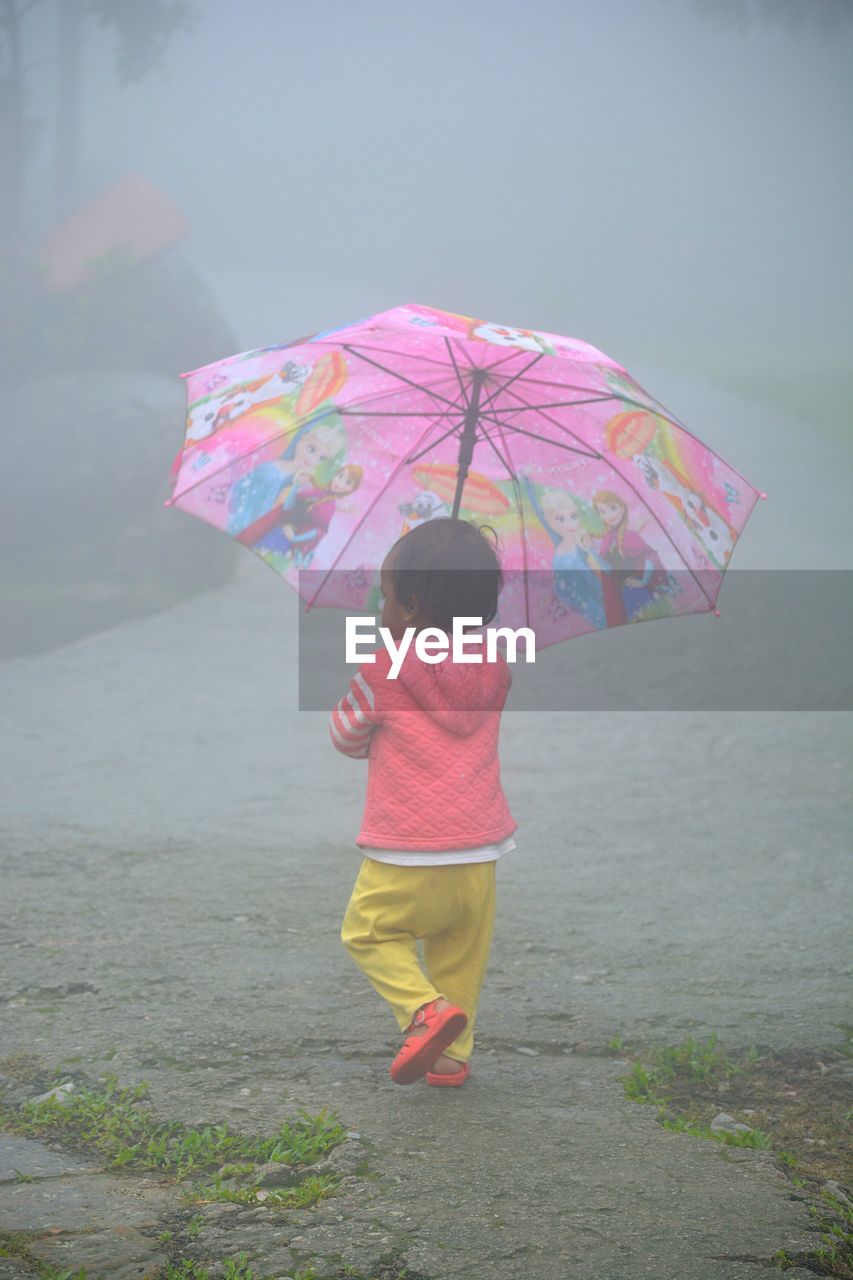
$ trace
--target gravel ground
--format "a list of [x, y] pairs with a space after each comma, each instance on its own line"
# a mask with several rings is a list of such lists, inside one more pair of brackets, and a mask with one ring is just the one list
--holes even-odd
[[[618, 1032], [626, 1040], [660, 1045], [716, 1031], [727, 1048], [837, 1045], [849, 972], [844, 888], [849, 861], [849, 714], [840, 712], [507, 712], [502, 752], [507, 793], [520, 825], [519, 848], [501, 861], [494, 954], [481, 1005], [472, 1077], [465, 1090], [399, 1089], [386, 1076], [397, 1026], [340, 947], [337, 931], [360, 859], [353, 845], [365, 768], [332, 752], [323, 714], [296, 711], [296, 600], [247, 554], [230, 587], [43, 655], [0, 664], [0, 696], [8, 754], [1, 780], [5, 909], [0, 918], [2, 1052], [35, 1052], [48, 1064], [148, 1081], [158, 1113], [191, 1122], [219, 1120], [261, 1134], [301, 1108], [332, 1108], [354, 1137], [340, 1151], [361, 1153], [376, 1177], [348, 1177], [336, 1198], [278, 1220], [209, 1213], [198, 1257], [231, 1256], [240, 1241], [259, 1251], [258, 1274], [290, 1275], [313, 1259], [319, 1274], [335, 1274], [336, 1259], [367, 1269], [392, 1253], [429, 1280], [472, 1276], [537, 1280], [721, 1280], [751, 1276], [778, 1248], [794, 1253], [814, 1245], [806, 1208], [765, 1152], [730, 1149], [659, 1128], [652, 1110], [626, 1101], [620, 1081], [626, 1063], [594, 1053]], [[48, 1231], [32, 1254], [119, 1280], [158, 1266], [154, 1228], [177, 1198], [174, 1191], [77, 1167], [41, 1168], [49, 1153], [30, 1143], [7, 1156], [42, 1169], [35, 1183], [0, 1184], [0, 1231]], [[769, 501], [756, 512], [752, 568], [803, 540]], [[23, 1263], [5, 1260], [1, 1280], [24, 1274]], [[737, 464], [772, 489], [741, 451]], [[797, 567], [841, 567], [829, 556]]]

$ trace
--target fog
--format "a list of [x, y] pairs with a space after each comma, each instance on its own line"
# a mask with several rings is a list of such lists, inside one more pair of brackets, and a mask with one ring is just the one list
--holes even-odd
[[[28, 652], [227, 580], [239, 551], [183, 515], [162, 512], [169, 466], [183, 438], [184, 371], [239, 351], [283, 342], [409, 301], [586, 339], [618, 359], [694, 430], [782, 503], [739, 546], [735, 567], [848, 567], [845, 487], [849, 484], [853, 267], [850, 228], [853, 7], [844, 0], [607, 0], [598, 4], [482, 0], [424, 5], [272, 2], [16, 0], [1, 32], [6, 85], [1, 308], [6, 466], [0, 505], [7, 594], [16, 613], [5, 651]], [[807, 484], [824, 493], [824, 512], [807, 522], [801, 494]], [[785, 538], [786, 505], [799, 507], [797, 534]], [[47, 260], [62, 276], [43, 283]]]
[[[243, 348], [271, 344], [409, 300], [584, 337], [624, 362], [648, 359], [803, 407], [816, 392], [824, 422], [840, 407], [851, 332], [851, 122], [853, 29], [849, 4], [667, 0], [534, 0], [522, 7], [498, 0], [403, 5], [376, 0], [360, 4], [214, 0], [194, 6], [195, 29], [173, 37], [155, 74], [122, 89], [117, 80], [111, 35], [89, 22], [84, 32], [83, 191], [90, 194], [126, 171], [143, 173], [171, 196], [193, 225], [185, 250], [216, 293]], [[33, 72], [33, 111], [45, 121], [32, 188], [34, 214], [47, 190], [52, 71]], [[47, 7], [27, 19], [49, 58], [56, 33]]]
[[[850, 1020], [840, 988], [849, 939], [851, 631], [853, 2], [833, 0], [0, 0], [0, 613], [2, 882], [0, 1006], [0, 1222], [9, 1275], [116, 1276], [363, 1276], [556, 1280], [736, 1280], [750, 1264], [823, 1270], [843, 1175]], [[466, 1094], [391, 1083], [395, 1022], [338, 942], [359, 857], [355, 842], [366, 764], [332, 750], [327, 714], [346, 687], [330, 610], [312, 610], [248, 547], [269, 533], [298, 565], [330, 527], [354, 538], [347, 495], [391, 494], [390, 516], [419, 513], [393, 486], [403, 401], [385, 454], [336, 453], [337, 427], [323, 457], [264, 461], [227, 488], [221, 456], [205, 456], [219, 370], [198, 375], [188, 460], [220, 507], [246, 520], [215, 528], [166, 501], [187, 427], [185, 373], [242, 351], [286, 343], [408, 302], [584, 340], [610, 354], [740, 477], [716, 508], [671, 453], [643, 473], [696, 538], [736, 539], [718, 610], [669, 619], [663, 596], [622, 619], [550, 647], [526, 675], [518, 665], [501, 731], [501, 768], [519, 844], [499, 859], [499, 910]], [[274, 436], [316, 451], [341, 370], [325, 351], [310, 370], [267, 353], [224, 407], [251, 419], [257, 388], [276, 385]], [[425, 823], [463, 809], [495, 754], [437, 756], [432, 725], [403, 762], [449, 786], [418, 803], [402, 772], [397, 804]], [[554, 615], [570, 614], [557, 597], [557, 555], [588, 546], [568, 486], [557, 507], [579, 533], [556, 538], [526, 473]], [[667, 1125], [702, 1114], [726, 1147], [657, 1124], [656, 1104], [684, 1102], [647, 1055], [662, 1045], [698, 1090]], [[610, 457], [663, 446], [664, 419], [624, 411]], [[631, 550], [626, 592], [651, 594], [654, 562]], [[55, 1133], [18, 1108], [56, 1085]], [[274, 506], [251, 513], [255, 479], [273, 470]], [[485, 515], [499, 522], [501, 492], [482, 474]], [[151, 1104], [138, 1123], [111, 1075]], [[455, 861], [461, 836], [444, 834], [431, 847]], [[277, 1164], [225, 1166], [247, 1150]], [[317, 1127], [331, 1107], [341, 1141]], [[749, 520], [724, 528], [723, 508]]]

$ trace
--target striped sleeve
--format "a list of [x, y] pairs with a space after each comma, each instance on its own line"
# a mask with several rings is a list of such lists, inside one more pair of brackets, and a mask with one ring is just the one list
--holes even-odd
[[376, 701], [374, 691], [360, 670], [353, 678], [348, 691], [335, 707], [330, 718], [329, 727], [333, 745], [342, 753], [354, 758], [364, 758], [368, 755], [372, 733], [379, 721], [376, 709]]

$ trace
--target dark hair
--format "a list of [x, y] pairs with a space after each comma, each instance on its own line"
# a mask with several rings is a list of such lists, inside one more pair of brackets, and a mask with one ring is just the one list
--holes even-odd
[[391, 549], [389, 572], [397, 600], [404, 605], [413, 594], [429, 623], [447, 631], [451, 630], [455, 616], [481, 617], [484, 625], [492, 621], [497, 612], [499, 594], [503, 585], [503, 576], [496, 549], [496, 538], [490, 539], [483, 530], [463, 520], [454, 518], [437, 518], [422, 523], [400, 538]]

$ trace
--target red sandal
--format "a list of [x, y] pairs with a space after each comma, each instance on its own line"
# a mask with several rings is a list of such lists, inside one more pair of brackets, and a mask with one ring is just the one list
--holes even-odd
[[457, 1039], [467, 1024], [467, 1015], [458, 1007], [451, 1005], [440, 1011], [436, 1010], [436, 1001], [431, 1001], [418, 1010], [406, 1031], [423, 1024], [427, 1029], [421, 1035], [409, 1035], [389, 1068], [391, 1077], [398, 1085], [412, 1084], [426, 1074], [444, 1050]]
[[458, 1071], [451, 1073], [439, 1073], [427, 1072], [425, 1078], [428, 1085], [440, 1087], [461, 1087], [466, 1081], [470, 1074], [469, 1062], [460, 1062]]

